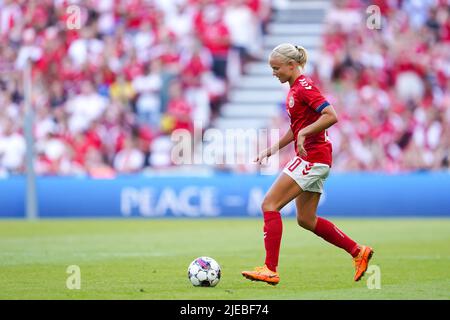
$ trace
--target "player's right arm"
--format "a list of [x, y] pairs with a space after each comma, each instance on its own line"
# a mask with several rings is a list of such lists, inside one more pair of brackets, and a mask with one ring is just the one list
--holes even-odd
[[294, 140], [294, 135], [290, 127], [289, 127], [288, 131], [285, 134], [278, 142], [269, 148], [260, 153], [256, 159], [254, 160], [259, 164], [261, 164], [264, 158], [268, 157], [267, 158], [276, 153], [287, 145]]

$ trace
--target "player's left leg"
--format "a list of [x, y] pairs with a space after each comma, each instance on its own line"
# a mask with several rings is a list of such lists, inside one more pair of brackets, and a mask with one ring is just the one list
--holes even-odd
[[248, 279], [255, 281], [262, 281], [274, 285], [278, 284], [280, 280], [277, 270], [280, 246], [282, 235], [282, 221], [280, 211], [285, 205], [297, 197], [302, 191], [299, 185], [289, 176], [282, 172], [278, 178], [270, 188], [263, 201], [261, 208], [263, 212], [264, 222], [264, 243], [266, 252], [265, 265], [261, 267], [257, 267], [253, 270], [242, 271], [242, 275]]
[[311, 192], [305, 191], [296, 198], [297, 218], [298, 224], [302, 227], [313, 232], [328, 242], [347, 251], [353, 258], [356, 270], [354, 280], [357, 281], [362, 277], [367, 269], [369, 261], [373, 254], [372, 248], [359, 245], [344, 233], [336, 227], [333, 223], [326, 219], [317, 216], [316, 213], [321, 194], [317, 192]]

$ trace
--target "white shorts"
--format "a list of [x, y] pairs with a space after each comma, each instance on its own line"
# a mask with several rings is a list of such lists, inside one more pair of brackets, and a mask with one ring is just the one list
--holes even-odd
[[301, 187], [303, 191], [308, 191], [312, 192], [323, 193], [323, 185], [325, 181], [329, 174], [330, 168], [327, 164], [317, 163], [311, 163], [302, 159], [299, 157], [295, 157], [287, 164], [283, 170], [283, 172], [291, 177]]

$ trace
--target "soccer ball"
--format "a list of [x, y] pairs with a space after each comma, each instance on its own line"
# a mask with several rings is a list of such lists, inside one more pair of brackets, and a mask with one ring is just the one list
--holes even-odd
[[197, 286], [208, 287], [212, 287], [216, 286], [219, 282], [221, 277], [221, 271], [220, 266], [213, 258], [203, 256], [196, 259], [189, 265], [188, 270], [188, 277], [193, 286]]

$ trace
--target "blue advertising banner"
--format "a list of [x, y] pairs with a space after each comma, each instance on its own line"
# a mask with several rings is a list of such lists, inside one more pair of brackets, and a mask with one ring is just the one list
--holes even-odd
[[[37, 183], [39, 217], [149, 217], [248, 217], [261, 215], [260, 207], [265, 194], [276, 177], [272, 176], [219, 174], [211, 177], [165, 177], [125, 176], [110, 180], [68, 177], [38, 177]], [[327, 216], [370, 217], [385, 216], [450, 216], [450, 173], [422, 173], [398, 175], [356, 173], [354, 174], [331, 174], [325, 184], [325, 190], [319, 205], [318, 213]], [[25, 216], [25, 177], [12, 177], [0, 180], [0, 218], [20, 218]], [[293, 201], [281, 211], [286, 216], [295, 216], [295, 204]]]

